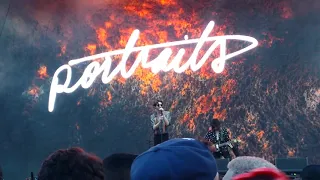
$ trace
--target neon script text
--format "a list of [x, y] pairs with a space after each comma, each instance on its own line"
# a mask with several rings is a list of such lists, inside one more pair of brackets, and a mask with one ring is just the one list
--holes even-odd
[[[210, 21], [199, 39], [188, 39], [187, 35], [184, 40], [164, 43], [137, 47], [135, 46], [140, 34], [139, 30], [134, 30], [129, 39], [125, 48], [123, 49], [107, 52], [69, 61], [68, 64], [63, 65], [57, 69], [53, 76], [50, 90], [48, 106], [49, 112], [53, 112], [57, 94], [62, 93], [72, 93], [80, 86], [85, 89], [89, 88], [100, 74], [102, 74], [101, 79], [104, 84], [108, 83], [120, 72], [121, 76], [128, 79], [135, 71], [140, 64], [143, 68], [151, 68], [151, 71], [156, 74], [161, 71], [167, 72], [173, 70], [177, 73], [181, 73], [190, 68], [194, 71], [199, 70], [217, 47], [220, 46], [220, 56], [212, 61], [211, 66], [215, 73], [220, 73], [224, 70], [225, 62], [231, 58], [257, 47], [258, 41], [252, 37], [241, 35], [235, 35], [217, 36], [211, 37], [209, 36], [214, 27], [214, 21]], [[72, 76], [72, 66], [82, 63], [88, 61], [93, 61], [85, 69], [81, 77], [73, 86], [69, 88]], [[178, 52], [169, 63], [169, 60], [173, 53], [171, 47], [176, 46], [187, 45], [190, 44], [197, 44], [189, 59], [182, 65], [180, 65], [183, 57], [186, 52], [184, 48], [180, 48]], [[226, 45], [226, 40], [240, 40], [250, 42], [250, 45], [242, 49], [232, 53], [227, 54]], [[132, 52], [138, 52], [136, 60], [128, 71], [126, 70], [127, 60]], [[154, 59], [148, 62], [149, 50], [161, 48], [163, 49], [159, 55]], [[206, 42], [213, 42], [201, 59], [197, 61], [199, 52]], [[118, 65], [111, 71], [112, 58], [111, 57], [116, 55], [122, 55], [122, 58]], [[65, 82], [60, 84], [58, 75], [65, 70], [67, 74]], [[104, 60], [102, 64], [94, 60], [102, 57]]]

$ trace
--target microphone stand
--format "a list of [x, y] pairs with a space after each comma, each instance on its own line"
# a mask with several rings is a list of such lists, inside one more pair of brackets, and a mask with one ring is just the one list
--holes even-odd
[[[161, 130], [160, 136], [161, 144], [163, 141], [163, 133]], [[163, 116], [164, 116], [163, 113], [164, 109], [162, 107], [161, 109], [163, 110], [160, 110], [160, 115]], [[165, 123], [163, 122], [164, 120], [165, 119], [161, 119], [162, 122], [161, 122], [160, 126], [161, 124], [162, 127], [159, 128], [163, 130], [162, 128], [163, 128], [163, 124], [162, 123]]]

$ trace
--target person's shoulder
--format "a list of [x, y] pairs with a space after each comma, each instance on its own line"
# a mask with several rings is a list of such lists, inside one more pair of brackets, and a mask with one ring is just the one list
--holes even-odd
[[222, 131], [225, 132], [227, 132], [227, 128], [223, 127], [222, 126]]

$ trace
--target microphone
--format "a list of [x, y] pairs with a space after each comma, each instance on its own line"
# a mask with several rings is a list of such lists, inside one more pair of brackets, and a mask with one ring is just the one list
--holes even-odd
[[159, 108], [161, 116], [162, 115], [163, 115], [164, 108], [163, 110], [163, 108]]

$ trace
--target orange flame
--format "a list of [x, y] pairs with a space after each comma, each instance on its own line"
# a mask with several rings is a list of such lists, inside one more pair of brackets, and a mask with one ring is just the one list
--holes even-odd
[[40, 79], [44, 79], [48, 77], [49, 77], [47, 73], [47, 67], [43, 65], [41, 66], [40, 66], [39, 70], [37, 72], [38, 76]]
[[40, 88], [39, 87], [34, 85], [35, 86], [31, 87], [28, 91], [28, 94], [35, 97], [38, 97], [40, 92]]
[[89, 52], [91, 56], [92, 55], [96, 53], [96, 45], [94, 44], [88, 44], [85, 48], [85, 50]]
[[289, 148], [288, 151], [288, 156], [291, 157], [295, 156], [296, 151], [292, 148]]
[[60, 56], [61, 56], [65, 54], [66, 52], [66, 44], [62, 43], [60, 46], [60, 54], [57, 55]]

